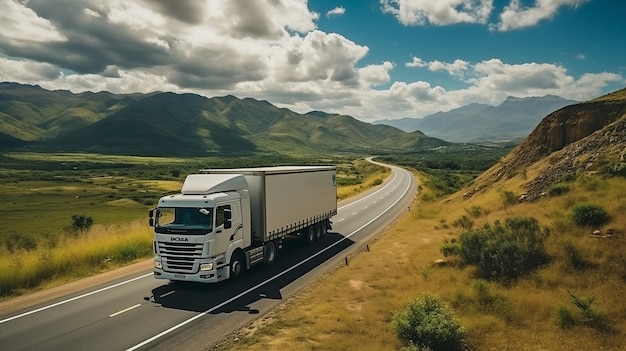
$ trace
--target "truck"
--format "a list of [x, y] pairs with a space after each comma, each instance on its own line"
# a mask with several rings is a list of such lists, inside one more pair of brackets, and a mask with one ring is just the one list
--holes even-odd
[[149, 211], [149, 225], [154, 228], [153, 250], [155, 255], [154, 266], [154, 278], [175, 281], [214, 283], [240, 277], [248, 268], [260, 263], [271, 264], [275, 262], [279, 251], [283, 249], [283, 240], [289, 235], [299, 235], [308, 243], [314, 243], [332, 229], [331, 217], [337, 214], [336, 166], [275, 166], [269, 167], [222, 169], [205, 169], [185, 177], [180, 193], [161, 197], [156, 207]]

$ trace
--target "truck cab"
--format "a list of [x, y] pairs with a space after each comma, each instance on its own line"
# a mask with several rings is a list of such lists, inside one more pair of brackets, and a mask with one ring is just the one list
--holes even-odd
[[165, 196], [160, 199], [157, 207], [149, 212], [149, 221], [155, 232], [153, 247], [155, 255], [154, 273], [157, 278], [181, 281], [216, 282], [227, 279], [234, 275], [238, 275], [246, 268], [245, 257], [242, 253], [242, 249], [250, 245], [249, 226], [244, 224], [249, 216], [249, 199], [245, 190], [234, 190], [213, 192], [205, 187], [203, 191], [209, 194], [199, 194], [188, 186], [181, 194]]

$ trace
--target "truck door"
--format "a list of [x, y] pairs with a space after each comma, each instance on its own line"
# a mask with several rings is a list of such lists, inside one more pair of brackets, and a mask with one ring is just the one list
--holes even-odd
[[[241, 217], [239, 209], [237, 206], [231, 206], [231, 204], [224, 204], [216, 207], [215, 238], [216, 252], [226, 252], [230, 243], [240, 238], [241, 236]], [[224, 213], [228, 209], [231, 213], [231, 221], [232, 225], [229, 229], [224, 225], [225, 221], [225, 217]]]

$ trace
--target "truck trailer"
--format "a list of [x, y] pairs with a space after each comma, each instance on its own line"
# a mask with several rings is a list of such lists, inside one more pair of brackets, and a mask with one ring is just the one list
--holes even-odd
[[261, 263], [271, 264], [275, 261], [287, 235], [298, 235], [311, 244], [331, 229], [331, 219], [337, 212], [336, 166], [280, 166], [273, 167], [225, 169], [208, 169], [186, 176], [180, 194], [161, 196], [157, 206], [149, 211], [149, 225], [154, 227], [154, 277], [160, 279], [213, 283], [238, 277], [253, 265]]

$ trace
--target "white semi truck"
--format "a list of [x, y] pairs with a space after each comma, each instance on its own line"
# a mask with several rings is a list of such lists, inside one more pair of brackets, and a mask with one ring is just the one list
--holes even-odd
[[191, 174], [186, 177], [180, 194], [168, 195], [160, 198], [157, 207], [149, 211], [149, 223], [154, 229], [154, 276], [159, 279], [213, 283], [240, 276], [245, 270], [256, 264], [263, 262], [270, 264], [275, 261], [286, 235], [299, 235], [309, 242], [314, 242], [331, 229], [331, 219], [337, 212], [336, 168], [332, 166], [280, 166], [276, 167], [201, 170], [198, 174]]

